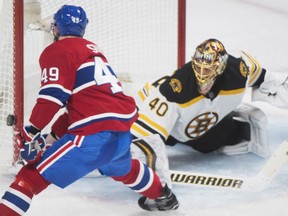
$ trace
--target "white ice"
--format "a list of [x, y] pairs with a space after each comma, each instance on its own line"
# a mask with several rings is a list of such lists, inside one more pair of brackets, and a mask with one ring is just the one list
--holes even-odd
[[[232, 190], [211, 188], [174, 185], [173, 189], [181, 204], [179, 210], [172, 212], [147, 212], [140, 209], [137, 204], [138, 195], [121, 184], [104, 177], [90, 178], [84, 178], [64, 190], [51, 186], [33, 199], [32, 204], [26, 216], [62, 215], [73, 216], [83, 215], [88, 216], [102, 215], [135, 216], [161, 215], [234, 216], [283, 216], [288, 214], [288, 162], [282, 168], [270, 184], [259, 192], [252, 191]], [[208, 38], [217, 38], [225, 44], [228, 50], [244, 50], [256, 56], [265, 68], [270, 71], [288, 72], [288, 41], [288, 0], [205, 0], [197, 1], [187, 0], [187, 34], [186, 43], [187, 47], [186, 58], [188, 62], [197, 44]], [[203, 155], [183, 146], [179, 145], [175, 147], [167, 147], [171, 169], [225, 175], [248, 177], [256, 176], [267, 160], [252, 154], [247, 154], [235, 156], [228, 156], [212, 154]], [[283, 110], [260, 102], [255, 104], [262, 108], [268, 115], [268, 137], [272, 153], [280, 143], [288, 139], [288, 110]], [[13, 171], [1, 167], [0, 172], [0, 194], [2, 195], [13, 180], [14, 176]]]

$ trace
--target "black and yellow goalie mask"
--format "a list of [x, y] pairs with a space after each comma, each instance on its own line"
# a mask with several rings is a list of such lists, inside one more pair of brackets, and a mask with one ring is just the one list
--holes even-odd
[[215, 39], [208, 39], [202, 43], [197, 47], [194, 55], [192, 58], [192, 67], [194, 71], [196, 78], [198, 86], [199, 93], [204, 95], [208, 93], [211, 89], [215, 83], [216, 77], [221, 75], [225, 69], [227, 63], [228, 55], [225, 49], [223, 44], [219, 41]]

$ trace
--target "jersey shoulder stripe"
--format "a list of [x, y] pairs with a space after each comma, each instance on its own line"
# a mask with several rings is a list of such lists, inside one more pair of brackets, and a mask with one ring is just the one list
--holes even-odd
[[[81, 65], [82, 67], [79, 68], [76, 73], [76, 80], [75, 82], [74, 89], [76, 92], [78, 87], [79, 88], [83, 89], [83, 85], [84, 86], [88, 83], [92, 82], [92, 80], [95, 84], [94, 71], [94, 66], [95, 66], [94, 62], [89, 62], [89, 64]], [[83, 74], [84, 72], [85, 76]]]
[[113, 112], [108, 112], [90, 116], [75, 122], [71, 124], [68, 128], [68, 130], [74, 130], [78, 128], [84, 127], [84, 126], [92, 124], [99, 121], [112, 120], [128, 121], [132, 119], [137, 115], [138, 115], [138, 111], [136, 108], [132, 113], [126, 114], [121, 114]]
[[44, 86], [40, 89], [38, 98], [42, 98], [48, 100], [49, 100], [62, 106], [65, 104], [66, 100], [70, 97], [71, 93], [71, 91], [66, 89], [62, 86], [57, 84], [49, 84]]

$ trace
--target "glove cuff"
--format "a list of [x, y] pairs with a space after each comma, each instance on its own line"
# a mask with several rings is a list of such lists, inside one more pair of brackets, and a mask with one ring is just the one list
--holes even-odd
[[40, 132], [42, 131], [40, 130], [32, 125], [31, 125], [28, 132], [34, 135], [35, 135]]

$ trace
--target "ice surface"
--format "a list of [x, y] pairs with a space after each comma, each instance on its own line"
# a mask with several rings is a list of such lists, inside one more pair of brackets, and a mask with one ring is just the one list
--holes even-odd
[[[156, 213], [146, 212], [140, 209], [137, 204], [138, 195], [121, 184], [104, 177], [90, 178], [84, 178], [64, 190], [51, 186], [34, 198], [27, 216], [65, 215], [70, 216], [82, 215], [89, 216], [101, 215], [134, 216], [162, 215], [229, 216], [283, 216], [288, 214], [288, 162], [282, 168], [270, 184], [261, 191], [250, 191], [219, 189], [174, 185], [173, 189], [181, 204], [179, 210], [172, 212], [160, 212]], [[208, 38], [212, 37], [220, 39], [226, 46], [227, 50], [242, 49], [256, 56], [263, 66], [272, 71], [288, 72], [287, 54], [288, 46], [287, 40], [288, 36], [288, 0], [205, 0], [197, 1], [187, 0], [187, 62], [194, 51], [196, 45]], [[233, 156], [228, 156], [212, 154], [203, 155], [184, 146], [166, 147], [169, 155], [171, 169], [225, 175], [248, 177], [256, 176], [267, 160], [252, 154], [248, 154]], [[260, 102], [255, 104], [265, 110], [268, 116], [269, 141], [272, 153], [279, 144], [288, 139], [288, 110], [279, 109]], [[0, 172], [0, 195], [4, 192], [14, 178], [13, 171], [1, 167]]]

